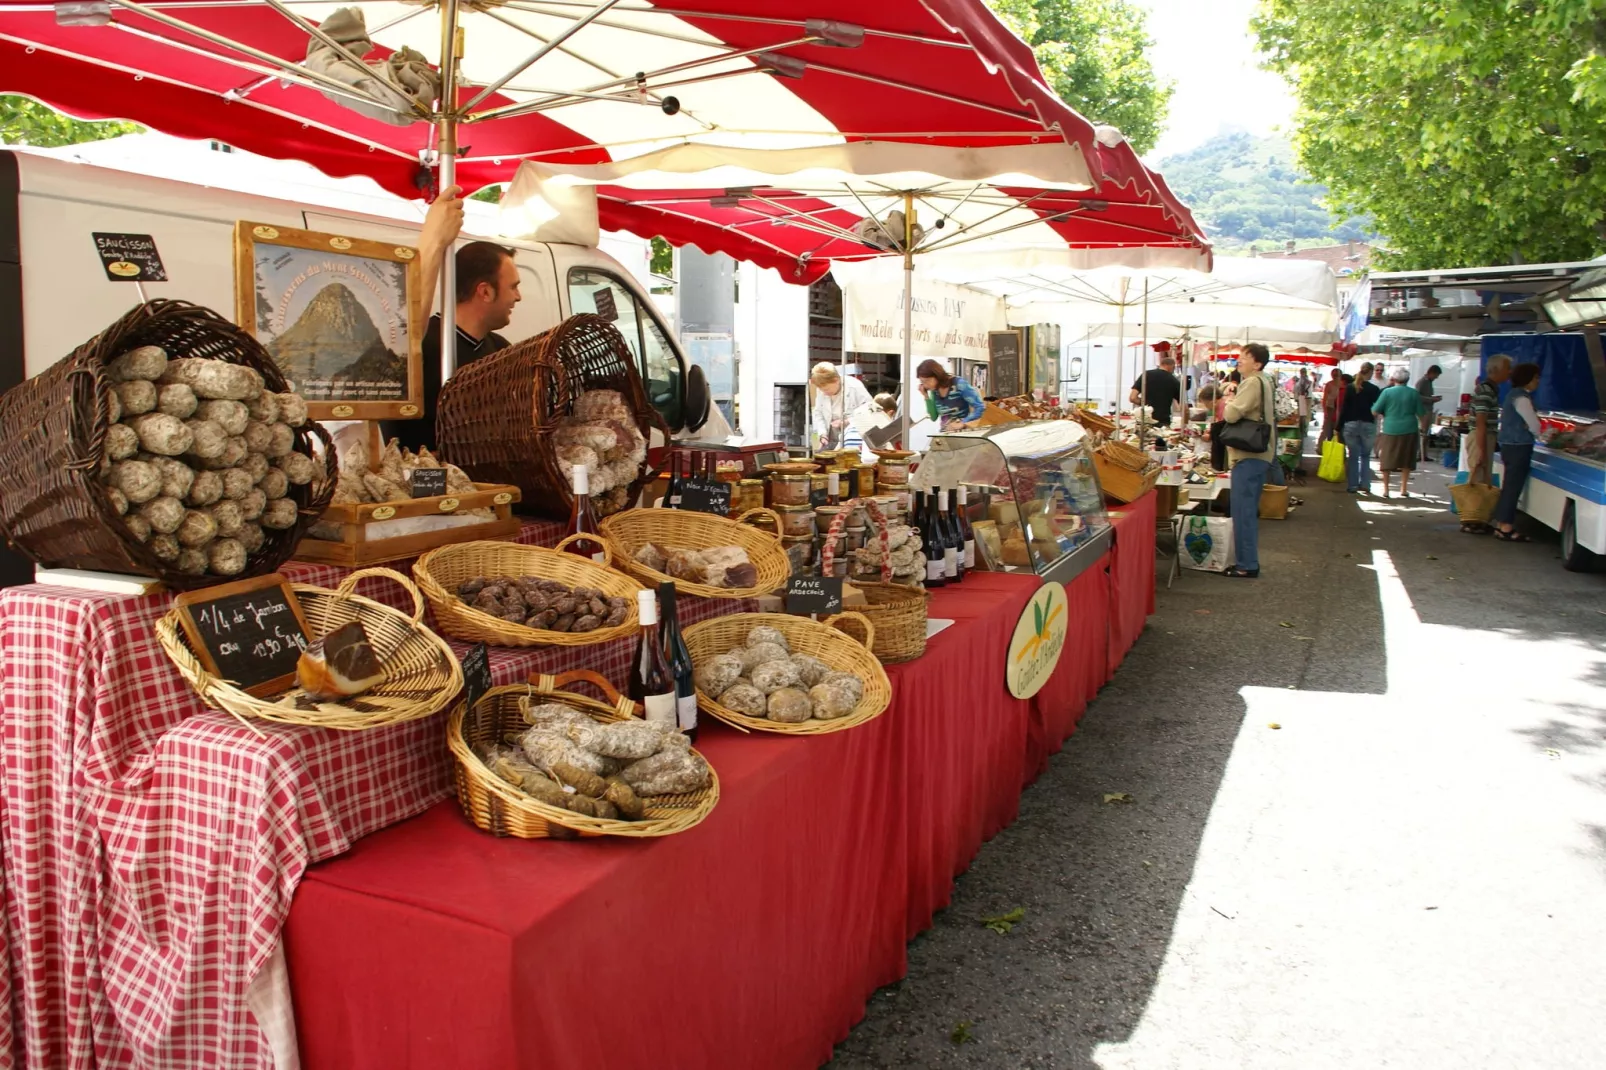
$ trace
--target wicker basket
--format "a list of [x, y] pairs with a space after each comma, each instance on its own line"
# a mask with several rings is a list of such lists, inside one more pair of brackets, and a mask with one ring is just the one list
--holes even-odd
[[[422, 623], [425, 603], [417, 588], [401, 573], [375, 567], [351, 573], [336, 591], [301, 583], [291, 585], [312, 634], [317, 638], [355, 620], [361, 622], [386, 672], [386, 679], [370, 691], [340, 702], [314, 702], [297, 688], [277, 698], [257, 698], [210, 674], [199, 661], [184, 632], [177, 611], [171, 611], [156, 623], [159, 641], [180, 672], [208, 705], [227, 711], [249, 724], [252, 717], [278, 723], [352, 731], [375, 728], [427, 717], [443, 709], [462, 688], [464, 675], [447, 643]], [[358, 582], [366, 576], [384, 576], [402, 584], [413, 596], [414, 610], [411, 616], [353, 592]]]
[[[544, 804], [494, 774], [475, 752], [525, 728], [517, 704], [520, 697], [533, 693], [572, 706], [605, 723], [635, 716], [636, 705], [620, 695], [604, 677], [587, 670], [576, 670], [556, 676], [544, 675], [532, 679], [530, 684], [494, 688], [481, 697], [471, 712], [460, 702], [449, 718], [447, 740], [454, 759], [454, 777], [460, 805], [474, 825], [497, 836], [531, 839], [612, 836], [641, 838], [660, 837], [684, 831], [700, 823], [717, 804], [720, 792], [717, 774], [711, 770], [710, 784], [699, 792], [650, 798], [643, 820], [636, 821], [594, 818]], [[589, 682], [606, 696], [606, 702], [561, 689], [578, 682]]]
[[1108, 461], [1136, 473], [1143, 473], [1153, 462], [1146, 452], [1128, 444], [1111, 440], [1098, 447], [1098, 451]]
[[1489, 523], [1499, 499], [1500, 489], [1491, 485], [1466, 483], [1453, 486], [1451, 492], [1456, 514], [1462, 523]]
[[[654, 587], [661, 582], [673, 582], [681, 593], [710, 598], [748, 598], [770, 593], [784, 585], [791, 574], [790, 562], [779, 539], [780, 518], [770, 509], [752, 509], [735, 520], [707, 513], [669, 509], [632, 509], [601, 519], [599, 527], [611, 550], [614, 564], [638, 578], [644, 585]], [[637, 551], [651, 541], [672, 549], [705, 549], [722, 546], [740, 546], [759, 573], [754, 586], [743, 588], [724, 588], [677, 579], [643, 565], [634, 558]], [[776, 530], [775, 536], [758, 529], [746, 521], [753, 519], [773, 520]]]
[[[567, 518], [572, 502], [570, 482], [559, 466], [550, 438], [560, 419], [571, 413], [575, 399], [590, 390], [616, 389], [634, 413], [636, 425], [650, 444], [654, 428], [668, 441], [668, 428], [649, 402], [630, 348], [612, 324], [596, 315], [576, 315], [541, 335], [472, 362], [442, 387], [437, 413], [436, 436], [441, 458], [461, 466], [475, 481], [514, 484], [522, 491], [521, 510], [556, 519]], [[653, 467], [644, 461], [623, 499], [627, 506], [655, 475]], [[595, 498], [600, 513], [605, 511], [606, 493]]]
[[[628, 577], [608, 567], [611, 551], [605, 546], [601, 563], [563, 551], [563, 547], [580, 536], [569, 536], [554, 549], [496, 541], [477, 541], [443, 546], [424, 555], [413, 565], [412, 572], [434, 613], [438, 629], [459, 640], [506, 647], [558, 646], [572, 647], [587, 646], [635, 634], [640, 627], [636, 597], [640, 587]], [[459, 599], [455, 593], [461, 583], [475, 577], [497, 578], [534, 576], [576, 586], [590, 587], [631, 600], [625, 620], [621, 624], [578, 633], [539, 629], [499, 619]]]
[[[867, 722], [883, 713], [891, 701], [891, 685], [881, 664], [871, 652], [876, 636], [875, 627], [862, 613], [848, 611], [819, 622], [793, 615], [760, 613], [727, 615], [700, 622], [684, 629], [683, 636], [695, 664], [744, 644], [749, 630], [756, 625], [770, 625], [784, 633], [792, 653], [814, 655], [834, 670], [852, 673], [864, 682], [863, 696], [852, 714], [835, 720], [812, 719], [791, 725], [732, 711], [698, 689], [699, 706], [716, 718], [741, 729], [796, 735], [816, 735], [842, 731]], [[855, 623], [866, 633], [863, 643], [837, 629], [846, 623]]]
[[[0, 396], [0, 533], [16, 550], [43, 567], [88, 569], [153, 576], [182, 591], [221, 583], [220, 576], [180, 574], [129, 535], [98, 478], [109, 421], [110, 384], [103, 369], [110, 360], [140, 345], [159, 345], [172, 357], [202, 357], [244, 365], [260, 372], [269, 391], [282, 392], [289, 389], [282, 375], [258, 341], [208, 309], [182, 301], [159, 299], [138, 306], [44, 372]], [[296, 430], [296, 450], [310, 455], [313, 436], [324, 444], [326, 479], [290, 489], [300, 511], [296, 526], [283, 530], [265, 530], [264, 546], [248, 557], [245, 570], [230, 580], [275, 572], [330, 501], [337, 461], [327, 433], [316, 422]]]

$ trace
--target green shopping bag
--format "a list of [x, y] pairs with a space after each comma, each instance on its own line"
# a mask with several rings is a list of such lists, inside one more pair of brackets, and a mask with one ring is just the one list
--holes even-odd
[[1321, 480], [1332, 482], [1342, 482], [1346, 480], [1345, 447], [1342, 442], [1335, 439], [1329, 439], [1322, 444], [1321, 459], [1317, 475]]

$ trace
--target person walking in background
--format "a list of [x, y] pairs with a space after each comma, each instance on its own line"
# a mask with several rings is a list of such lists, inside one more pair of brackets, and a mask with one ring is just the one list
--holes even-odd
[[862, 445], [862, 437], [848, 419], [849, 415], [871, 401], [871, 396], [861, 381], [850, 375], [845, 377], [834, 364], [820, 361], [811, 371], [810, 384], [813, 388], [812, 426], [822, 449], [851, 448], [859, 449]]
[[1497, 438], [1503, 469], [1500, 494], [1494, 514], [1496, 539], [1511, 542], [1530, 542], [1531, 538], [1513, 529], [1519, 501], [1528, 479], [1532, 463], [1533, 449], [1541, 429], [1533, 401], [1540, 379], [1540, 366], [1533, 363], [1521, 363], [1510, 370], [1510, 387], [1501, 410]]
[[921, 393], [926, 399], [928, 414], [937, 421], [943, 430], [959, 430], [975, 425], [985, 411], [985, 403], [973, 385], [966, 380], [952, 375], [935, 359], [926, 359], [918, 365], [916, 372]]
[[1181, 398], [1180, 384], [1175, 373], [1176, 361], [1168, 350], [1161, 352], [1158, 358], [1158, 367], [1147, 370], [1135, 380], [1129, 392], [1129, 402], [1135, 409], [1145, 404], [1152, 410], [1154, 423], [1158, 428], [1167, 429], [1171, 426], [1172, 408]]
[[1373, 409], [1381, 393], [1372, 381], [1373, 365], [1368, 361], [1359, 368], [1340, 414], [1340, 432], [1346, 448], [1347, 492], [1354, 494], [1369, 494], [1372, 477], [1372, 451], [1377, 435], [1377, 424]]
[[1432, 365], [1417, 383], [1416, 388], [1423, 401], [1423, 411], [1419, 418], [1421, 439], [1421, 456], [1425, 459], [1430, 448], [1430, 433], [1434, 415], [1433, 410], [1435, 404], [1441, 400], [1441, 395], [1434, 392], [1434, 382], [1443, 374], [1439, 365]]
[[[1492, 485], [1492, 458], [1497, 445], [1497, 436], [1502, 406], [1498, 387], [1510, 378], [1513, 362], [1509, 355], [1497, 354], [1489, 357], [1485, 364], [1484, 375], [1478, 380], [1469, 405], [1473, 423], [1466, 440], [1466, 461], [1469, 484]], [[1472, 534], [1491, 534], [1495, 529], [1491, 523], [1464, 520], [1461, 525], [1461, 532]]]
[[1391, 373], [1391, 386], [1380, 394], [1372, 410], [1383, 417], [1381, 432], [1379, 436], [1379, 466], [1383, 476], [1383, 498], [1390, 498], [1390, 475], [1397, 471], [1401, 473], [1400, 484], [1401, 497], [1409, 498], [1408, 483], [1410, 475], [1416, 466], [1422, 404], [1422, 395], [1408, 385], [1409, 371], [1402, 366]]
[[1272, 384], [1262, 371], [1269, 359], [1269, 352], [1263, 344], [1252, 343], [1244, 347], [1239, 359], [1240, 384], [1236, 393], [1225, 407], [1226, 423], [1261, 422], [1270, 425], [1271, 433], [1266, 450], [1252, 452], [1228, 448], [1231, 475], [1230, 496], [1236, 563], [1222, 574], [1232, 578], [1257, 578], [1260, 571], [1258, 552], [1258, 524], [1261, 495], [1272, 468], [1276, 466], [1275, 403]]
[[1320, 441], [1324, 441], [1337, 435], [1338, 431], [1340, 407], [1339, 394], [1342, 388], [1342, 372], [1335, 366], [1331, 371], [1329, 380], [1324, 386], [1322, 395], [1323, 427]]

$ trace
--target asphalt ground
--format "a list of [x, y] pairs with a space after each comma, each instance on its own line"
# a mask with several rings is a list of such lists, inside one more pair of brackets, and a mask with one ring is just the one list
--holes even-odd
[[[1464, 535], [1447, 509], [1449, 473], [1437, 467], [1418, 474], [1412, 501], [1357, 498], [1314, 478], [1293, 492], [1307, 501], [1286, 521], [1263, 521], [1259, 581], [1187, 572], [1159, 600], [1145, 633], [1044, 775], [1024, 793], [1019, 820], [989, 843], [955, 884], [953, 902], [911, 946], [909, 976], [873, 996], [863, 1020], [837, 1048], [831, 1069], [974, 1067], [1145, 1070], [1592, 1068], [1606, 1065], [1606, 574], [1563, 571], [1554, 534], [1537, 528], [1529, 546]], [[1021, 920], [1004, 934], [981, 923], [1020, 908]]]

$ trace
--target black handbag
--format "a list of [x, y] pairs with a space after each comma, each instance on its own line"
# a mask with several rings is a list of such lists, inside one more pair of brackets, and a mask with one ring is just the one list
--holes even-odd
[[[1272, 430], [1270, 423], [1263, 420], [1240, 420], [1224, 425], [1220, 435], [1220, 442], [1229, 448], [1248, 453], [1263, 453], [1271, 446]], [[1263, 397], [1262, 411], [1263, 415], [1271, 409], [1269, 401]], [[1269, 393], [1269, 386], [1262, 377], [1262, 383]]]

